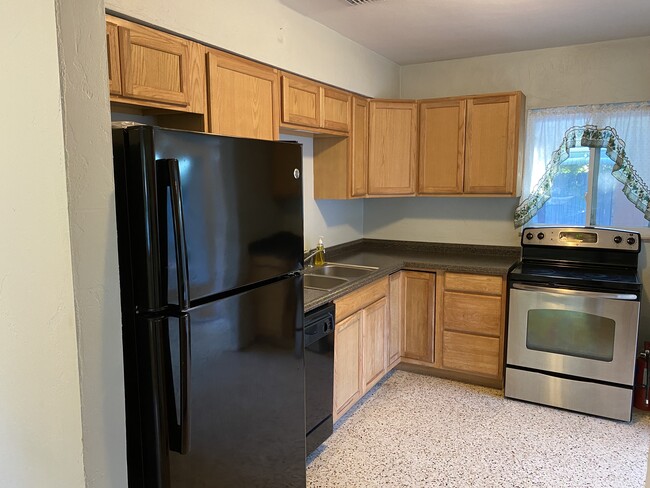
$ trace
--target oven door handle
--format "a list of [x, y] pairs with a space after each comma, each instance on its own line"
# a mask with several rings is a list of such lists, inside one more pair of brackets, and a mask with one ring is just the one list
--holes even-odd
[[633, 301], [638, 299], [638, 294], [616, 293], [610, 293], [557, 288], [531, 285], [519, 283], [512, 283], [511, 288], [527, 291], [531, 291], [549, 293], [553, 293], [578, 297], [597, 298], [603, 299], [624, 300]]

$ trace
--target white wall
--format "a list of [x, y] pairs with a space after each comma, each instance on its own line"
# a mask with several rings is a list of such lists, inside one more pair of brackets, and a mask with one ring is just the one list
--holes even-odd
[[104, 6], [102, 1], [60, 0], [58, 6], [59, 36], [59, 62], [62, 80], [63, 115], [74, 289], [80, 370], [84, 468], [87, 486], [109, 488], [126, 486], [126, 450], [122, 348], [112, 156], [106, 69], [97, 63], [106, 54]]
[[304, 249], [313, 249], [318, 242], [319, 236], [323, 236], [326, 247], [363, 238], [363, 200], [313, 200], [313, 139], [309, 137], [301, 137], [283, 134], [280, 139], [296, 141], [303, 145], [303, 170], [302, 174], [304, 197]]
[[3, 50], [0, 86], [4, 95], [0, 123], [2, 138], [2, 176], [0, 180], [0, 220], [2, 224], [2, 238], [0, 242], [0, 485], [14, 488], [49, 487], [72, 488], [84, 486], [80, 393], [73, 293], [63, 128], [62, 127], [55, 2], [28, 0], [21, 2], [4, 2], [0, 19]]
[[[528, 108], [599, 103], [650, 100], [650, 37], [615, 41], [413, 65], [402, 67], [401, 94], [402, 98], [430, 98], [520, 90], [526, 95]], [[518, 238], [512, 226], [513, 213], [518, 201], [511, 198], [397, 198], [388, 200], [367, 200], [364, 209], [364, 237], [503, 245], [518, 245]]]
[[197, 0], [181, 1], [139, 0], [107, 0], [106, 8], [150, 23], [265, 63], [372, 97], [396, 97], [399, 92], [399, 67], [394, 63], [283, 5], [279, 0]]

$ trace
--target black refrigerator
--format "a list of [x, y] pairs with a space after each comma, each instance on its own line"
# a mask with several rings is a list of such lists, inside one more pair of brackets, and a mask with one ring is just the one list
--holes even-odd
[[244, 139], [143, 126], [113, 128], [115, 188], [121, 290], [125, 385], [128, 478], [130, 488], [257, 487], [305, 487], [305, 406], [302, 273], [303, 257], [302, 148], [298, 143]]

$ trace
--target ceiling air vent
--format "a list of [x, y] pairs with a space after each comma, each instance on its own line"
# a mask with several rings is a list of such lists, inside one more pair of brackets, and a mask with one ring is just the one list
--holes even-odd
[[352, 6], [361, 5], [372, 3], [378, 1], [382, 1], [380, 0], [345, 0], [348, 4]]

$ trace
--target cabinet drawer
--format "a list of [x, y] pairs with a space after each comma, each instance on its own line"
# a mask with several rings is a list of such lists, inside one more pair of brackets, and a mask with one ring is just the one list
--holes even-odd
[[443, 322], [445, 331], [451, 329], [466, 332], [476, 333], [496, 336], [500, 335], [501, 316], [502, 302], [500, 297], [469, 294], [445, 291], [444, 294], [444, 318]]
[[489, 275], [481, 275], [461, 273], [445, 273], [445, 290], [451, 290], [496, 295], [502, 295], [502, 277]]
[[385, 277], [358, 290], [350, 293], [338, 300], [335, 300], [336, 308], [336, 322], [344, 319], [359, 310], [369, 305], [386, 296], [388, 292], [388, 277]]
[[499, 353], [500, 341], [498, 338], [479, 336], [448, 331], [443, 332], [443, 366], [446, 368], [489, 376], [497, 376], [499, 373]]

